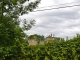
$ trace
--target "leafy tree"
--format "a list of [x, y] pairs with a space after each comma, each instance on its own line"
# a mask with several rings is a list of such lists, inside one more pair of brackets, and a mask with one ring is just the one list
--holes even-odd
[[24, 21], [22, 29], [19, 25], [20, 23], [20, 19], [18, 19], [19, 17], [20, 16], [24, 14], [26, 14], [34, 10], [37, 6], [40, 1], [38, 0], [34, 2], [30, 2], [27, 6], [23, 6], [23, 3], [28, 2], [30, 1], [26, 0], [0, 0], [0, 60], [10, 60], [8, 59], [13, 60], [11, 59], [15, 60], [19, 60], [24, 59], [25, 55], [26, 55], [25, 50], [26, 45], [27, 47], [27, 40], [26, 42], [27, 36], [24, 32], [24, 30], [29, 30], [34, 24], [34, 20], [30, 21], [30, 23], [27, 23], [25, 19]]
[[[5, 16], [10, 17], [14, 20], [15, 24], [19, 24], [19, 20], [18, 17], [24, 14], [27, 14], [32, 11], [37, 7], [39, 2], [41, 1], [39, 0], [37, 0], [33, 2], [30, 2], [28, 1], [30, 0], [0, 0], [0, 13], [3, 19], [3, 15], [7, 15]], [[34, 20], [30, 21], [30, 24], [27, 24], [25, 19], [23, 25], [23, 30], [27, 30], [31, 28], [32, 26], [33, 24], [34, 26]], [[22, 5], [26, 2], [29, 2], [29, 3], [28, 4], [27, 6]]]
[[35, 9], [38, 4], [40, 1], [41, 0], [38, 0], [34, 2], [30, 2], [27, 6], [23, 6], [23, 3], [28, 2], [30, 1], [28, 0], [0, 0], [0, 11], [2, 14], [2, 16], [4, 12], [5, 14], [6, 12], [7, 16], [14, 18], [16, 18], [20, 16], [21, 15], [26, 14], [24, 13], [28, 13], [32, 11], [34, 10], [32, 9]]
[[29, 37], [29, 41], [30, 39], [34, 39], [39, 43], [41, 42], [39, 41], [44, 41], [45, 39], [43, 35], [42, 36], [37, 34], [33, 34], [35, 35], [30, 35]]
[[[15, 56], [17, 59], [19, 55], [22, 54], [24, 55], [24, 52], [26, 52], [24, 50], [25, 48], [26, 47], [28, 42], [27, 42], [27, 37], [26, 35], [23, 31], [18, 25], [15, 25], [14, 21], [12, 20], [13, 19], [5, 16], [3, 16], [4, 18], [3, 18], [3, 21], [2, 20], [0, 20], [0, 47], [1, 49], [0, 49], [0, 54], [2, 55], [0, 56], [0, 60], [2, 59], [3, 60], [3, 59], [8, 59], [9, 58], [10, 60], [12, 60], [11, 55], [12, 57]], [[15, 54], [17, 54], [15, 55]], [[10, 58], [11, 58], [11, 59]]]
[[[19, 27], [20, 21], [18, 18], [19, 16], [27, 13], [33, 11], [33, 9], [35, 9], [40, 1], [41, 0], [38, 0], [34, 2], [30, 2], [27, 6], [23, 6], [23, 3], [28, 2], [30, 1], [28, 0], [0, 0], [0, 14], [1, 12], [0, 17], [1, 17], [0, 20], [0, 26], [1, 32], [0, 30], [1, 34], [0, 32], [1, 37], [0, 35], [2, 41], [3, 40], [6, 44], [8, 41], [9, 40], [10, 42], [10, 39], [12, 43], [12, 39], [13, 40], [17, 38], [19, 38], [19, 40], [22, 40], [25, 36], [24, 32], [22, 31], [26, 30], [29, 30], [32, 26], [33, 24], [34, 26], [34, 20], [32, 21], [29, 22], [31, 23], [27, 23], [25, 19], [23, 25], [23, 27], [21, 28]], [[6, 39], [7, 42], [5, 42], [5, 39]], [[3, 36], [5, 37], [4, 39]]]
[[[41, 0], [37, 0], [33, 2], [30, 2], [28, 1], [30, 0], [0, 0], [0, 14], [1, 12], [0, 17], [1, 17], [0, 20], [0, 29], [1, 29], [0, 33], [1, 31], [0, 35], [2, 36], [0, 36], [3, 41], [6, 39], [7, 42], [7, 38], [9, 40], [11, 36], [11, 40], [14, 40], [14, 38], [19, 38], [19, 40], [23, 39], [25, 35], [23, 31], [25, 30], [29, 30], [34, 24], [34, 20], [30, 21], [30, 23], [27, 23], [25, 19], [23, 25], [23, 27], [21, 28], [19, 27], [20, 21], [18, 18], [20, 16], [24, 14], [26, 14], [34, 10], [37, 6], [40, 1]], [[29, 2], [28, 4], [27, 6], [23, 6], [23, 4], [26, 2]], [[1, 37], [3, 36], [6, 38]]]

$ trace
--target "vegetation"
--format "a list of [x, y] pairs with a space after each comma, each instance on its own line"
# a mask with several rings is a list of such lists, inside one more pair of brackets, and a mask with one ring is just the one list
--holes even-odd
[[62, 39], [63, 40], [55, 40], [52, 42], [44, 43], [46, 44], [42, 45], [30, 46], [26, 47], [26, 53], [27, 51], [26, 56], [26, 60], [80, 60], [80, 36], [78, 33], [77, 36], [71, 39], [66, 41]]
[[[23, 32], [26, 30], [28, 30], [34, 25], [35, 21], [33, 20], [29, 22], [31, 23], [27, 23], [27, 21], [25, 20], [23, 20], [23, 27], [18, 26], [20, 25], [20, 21], [19, 16], [24, 15], [22, 14], [27, 14], [32, 11], [37, 7], [39, 2], [41, 1], [39, 0], [37, 0], [33, 2], [29, 2], [30, 1], [28, 0], [0, 0], [0, 60], [21, 60], [25, 58], [25, 48], [28, 44], [27, 39], [27, 35]], [[23, 5], [25, 2], [28, 2], [30, 3], [26, 6], [23, 6]]]
[[[22, 29], [19, 25], [20, 24], [20, 20], [18, 18], [19, 16], [29, 12], [33, 11], [33, 8], [34, 10], [40, 1], [37, 1], [29, 3], [28, 6], [23, 6], [23, 3], [27, 0], [0, 0], [0, 60], [80, 60], [80, 34], [76, 34], [78, 35], [72, 39], [68, 40], [67, 38], [66, 42], [64, 39], [58, 40], [58, 38], [54, 40], [51, 42], [46, 43], [42, 45], [30, 46], [28, 44], [27, 40], [27, 36], [24, 32], [24, 30], [28, 30], [34, 25], [34, 21], [32, 21], [28, 24], [25, 19], [23, 25]], [[37, 35], [34, 36], [37, 36], [37, 40], [42, 40], [44, 39], [40, 39], [44, 37]], [[26, 1], [29, 2], [28, 0]]]
[[37, 34], [33, 34], [35, 35], [30, 35], [28, 38], [29, 40], [34, 39], [39, 43], [41, 42], [39, 41], [45, 41], [45, 39], [43, 35], [42, 36]]

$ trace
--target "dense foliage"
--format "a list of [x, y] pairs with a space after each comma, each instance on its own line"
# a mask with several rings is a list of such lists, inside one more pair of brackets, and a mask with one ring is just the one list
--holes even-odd
[[72, 39], [66, 41], [64, 40], [57, 41], [59, 40], [55, 41], [57, 40], [55, 40], [52, 42], [45, 43], [44, 45], [30, 46], [29, 45], [26, 49], [26, 60], [80, 60], [80, 35], [78, 34], [77, 36]]
[[0, 47], [0, 60], [80, 60], [80, 36], [78, 33], [77, 36], [69, 40], [64, 41], [66, 40], [55, 40], [51, 42], [46, 43], [43, 45], [29, 46], [25, 44], [25, 41], [23, 44], [19, 44], [19, 42], [16, 42], [18, 43], [12, 46], [6, 47]]
[[[30, 0], [0, 0], [0, 60], [80, 60], [80, 36], [78, 33], [77, 36], [72, 39], [65, 41], [64, 39], [60, 40], [57, 39], [53, 41], [46, 43], [42, 45], [30, 46], [28, 46], [27, 37], [27, 36], [24, 32], [24, 30], [29, 30], [32, 26], [33, 25], [34, 25], [33, 21], [30, 22], [30, 24], [26, 23], [26, 20], [24, 20], [23, 27], [22, 29], [19, 25], [19, 21], [21, 20], [18, 20], [18, 18], [19, 16], [29, 12], [33, 11], [33, 9], [35, 9], [39, 2], [40, 1], [31, 2], [27, 5], [29, 6], [23, 6], [23, 3], [27, 1], [27, 2]], [[37, 40], [41, 39], [40, 38], [40, 36], [36, 35], [38, 37]]]
[[28, 38], [28, 40], [34, 39], [35, 40], [39, 43], [41, 42], [39, 41], [45, 41], [45, 39], [43, 35], [33, 34], [35, 35], [30, 35]]
[[2, 16], [5, 18], [1, 19], [0, 20], [0, 60], [6, 59], [10, 58], [8, 59], [12, 60], [11, 56], [12, 57], [17, 57], [17, 59], [19, 55], [22, 54], [23, 54], [24, 48], [27, 44], [26, 36], [27, 37], [26, 35], [21, 28], [17, 25], [15, 23], [12, 19], [13, 18], [9, 18], [5, 16]]
[[[23, 27], [20, 27], [20, 21], [19, 16], [24, 15], [22, 14], [26, 14], [34, 10], [37, 6], [40, 1], [41, 0], [37, 0], [33, 2], [29, 2], [29, 0], [0, 0], [0, 60], [21, 60], [25, 58], [25, 53], [26, 55], [25, 50], [25, 48], [28, 44], [27, 40], [27, 36], [24, 32], [24, 30], [29, 30], [34, 24], [34, 20], [30, 21], [30, 23], [27, 23], [26, 19], [24, 20], [23, 21]], [[26, 6], [22, 5], [26, 2], [29, 4]]]

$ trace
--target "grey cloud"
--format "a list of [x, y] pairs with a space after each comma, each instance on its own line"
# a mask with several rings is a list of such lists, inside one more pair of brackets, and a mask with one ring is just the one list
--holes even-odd
[[27, 20], [34, 19], [36, 20], [36, 22], [35, 26], [32, 27], [31, 30], [25, 32], [30, 35], [31, 34], [38, 34], [42, 35], [47, 36], [52, 33], [53, 34], [56, 36], [60, 37], [64, 37], [65, 39], [66, 36], [73, 37], [76, 33], [80, 33], [80, 22], [79, 24], [80, 20], [80, 16], [79, 18], [80, 14], [80, 8], [79, 7], [76, 7], [72, 8], [65, 9], [53, 10], [49, 11], [37, 12], [33, 12], [28, 15], [26, 15], [22, 17], [23, 19], [26, 18]]
[[[55, 12], [53, 12], [49, 13], [51, 12], [43, 14], [42, 13], [41, 17], [45, 16], [46, 17], [52, 17], [50, 16], [54, 17], [54, 16], [58, 17], [56, 16], [69, 19], [75, 19], [79, 18], [79, 14], [78, 11], [69, 11], [71, 12], [63, 11], [64, 10], [61, 11], [57, 12], [59, 11]], [[44, 12], [45, 12], [45, 11], [44, 10]]]

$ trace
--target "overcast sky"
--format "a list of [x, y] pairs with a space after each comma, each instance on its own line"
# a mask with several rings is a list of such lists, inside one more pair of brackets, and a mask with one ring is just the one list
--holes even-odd
[[[80, 33], [80, 6], [75, 6], [77, 7], [70, 7], [58, 9], [48, 10], [43, 11], [31, 12], [27, 15], [27, 14], [24, 15], [19, 18], [25, 19], [29, 20], [28, 21], [32, 19], [35, 19], [36, 22], [35, 26], [32, 27], [31, 30], [25, 32], [29, 35], [36, 34], [38, 34], [46, 36], [50, 35], [51, 33], [55, 36], [57, 37], [61, 37], [65, 38], [66, 36], [70, 37], [74, 37], [73, 36], [77, 34], [75, 33]], [[38, 8], [36, 8], [40, 10], [41, 9], [50, 8], [52, 7], [48, 7], [46, 6], [51, 6], [55, 8], [62, 6], [66, 6], [67, 5], [71, 6], [75, 4], [79, 4], [79, 0], [41, 0], [41, 3], [40, 3]], [[72, 3], [72, 4], [60, 5], [58, 4], [65, 4], [66, 3]], [[76, 2], [78, 3], [73, 3], [71, 2]], [[44, 8], [39, 8], [41, 7], [46, 7]], [[58, 6], [55, 6], [56, 4]], [[54, 6], [52, 6], [53, 4]]]

